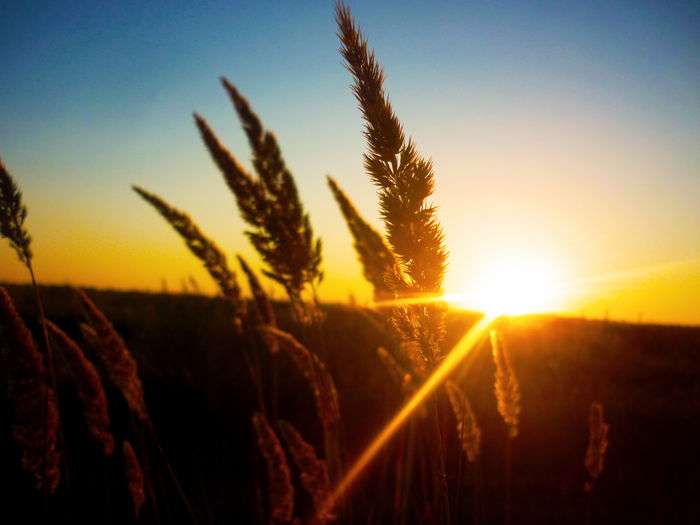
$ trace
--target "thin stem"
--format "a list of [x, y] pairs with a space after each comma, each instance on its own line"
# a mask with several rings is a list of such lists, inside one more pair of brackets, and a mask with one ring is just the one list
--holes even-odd
[[[53, 364], [53, 354], [49, 339], [44, 308], [36, 277], [30, 259], [26, 258], [26, 266], [30, 275], [39, 314], [43, 341], [46, 354], [46, 360], [52, 390], [57, 393], [56, 384], [56, 379]], [[49, 454], [48, 431], [49, 398], [49, 391], [47, 387], [44, 392], [43, 436], [44, 442], [43, 481], [43, 491], [45, 518], [48, 519], [49, 484], [47, 479]], [[62, 430], [59, 427], [58, 434], [62, 449], [63, 447]]]
[[171, 478], [178, 494], [180, 497], [191, 520], [195, 525], [198, 521], [182, 486], [161, 444], [154, 427], [150, 419], [145, 421], [145, 426], [150, 435], [152, 441], [155, 445], [157, 450], [161, 456], [162, 460], [166, 467], [167, 471]]
[[594, 486], [592, 480], [591, 482], [590, 490], [585, 491], [586, 496], [585, 497], [585, 506], [584, 521], [585, 525], [590, 525], [592, 522], [593, 502], [593, 498], [594, 494], [593, 495]]
[[473, 503], [474, 523], [477, 525], [481, 523], [481, 516], [482, 512], [481, 505], [481, 491], [480, 458], [477, 457], [473, 465], [472, 471], [473, 473]]
[[507, 436], [505, 456], [505, 495], [504, 518], [504, 525], [511, 525], [511, 490], [512, 474], [511, 469], [512, 457], [512, 439]]
[[[447, 484], [447, 480], [445, 462], [445, 452], [443, 440], [443, 435], [440, 422], [438, 399], [433, 399], [432, 413], [438, 445], [438, 468], [436, 473], [435, 471], [437, 492], [436, 497], [437, 508], [442, 508], [443, 518], [439, 522], [450, 524], [450, 508]], [[442, 500], [441, 505], [439, 500]]]

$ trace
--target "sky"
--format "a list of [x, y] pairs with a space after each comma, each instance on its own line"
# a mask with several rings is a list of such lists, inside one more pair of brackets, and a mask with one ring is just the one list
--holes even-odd
[[[436, 181], [435, 203], [451, 257], [444, 291], [470, 298], [494, 268], [537, 267], [560, 284], [556, 310], [589, 317], [700, 324], [700, 2], [388, 2], [352, 1], [349, 5], [386, 71], [386, 89], [396, 112], [421, 153], [433, 159]], [[131, 191], [130, 184], [143, 185], [185, 211], [232, 256], [239, 252], [258, 265], [233, 199], [200, 140], [191, 115], [199, 111], [242, 162], [249, 163], [251, 151], [217, 77], [225, 74], [247, 97], [268, 128], [275, 131], [316, 233], [323, 239], [325, 280], [319, 294], [327, 301], [367, 300], [372, 296], [353, 251], [351, 237], [325, 183], [326, 174], [335, 177], [367, 219], [381, 229], [376, 194], [362, 167], [362, 123], [338, 49], [332, 2], [0, 2], [0, 156], [25, 192], [38, 275], [42, 282], [133, 289], [177, 291], [191, 274], [206, 291], [215, 291], [207, 275], [169, 226]], [[0, 281], [26, 281], [26, 273], [6, 244], [0, 245]]]

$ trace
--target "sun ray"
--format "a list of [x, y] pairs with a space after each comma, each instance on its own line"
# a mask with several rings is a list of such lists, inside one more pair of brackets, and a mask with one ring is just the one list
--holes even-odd
[[333, 491], [319, 511], [318, 516], [328, 515], [351, 486], [384, 446], [395, 434], [417, 409], [447, 378], [450, 374], [470, 353], [476, 346], [486, 331], [495, 320], [496, 316], [485, 316], [472, 327], [453, 348], [438, 367], [398, 412], [385, 426], [357, 459]]

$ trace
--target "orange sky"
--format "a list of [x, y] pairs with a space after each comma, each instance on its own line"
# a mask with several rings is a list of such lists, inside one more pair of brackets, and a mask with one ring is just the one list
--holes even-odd
[[[513, 5], [451, 6], [448, 13], [425, 6], [406, 6], [405, 17], [386, 25], [388, 6], [359, 2], [352, 7], [386, 69], [388, 93], [397, 112], [421, 152], [434, 160], [437, 187], [434, 197], [450, 254], [445, 292], [470, 296], [489, 269], [532, 259], [561, 278], [563, 291], [555, 309], [590, 317], [700, 324], [700, 64], [694, 14], [651, 4], [631, 13], [616, 6], [562, 6], [532, 10]], [[24, 190], [39, 277], [43, 282], [159, 290], [164, 279], [173, 292], [191, 274], [208, 293], [215, 290], [204, 270], [160, 217], [129, 189], [136, 182], [188, 212], [231, 258], [238, 252], [257, 263], [230, 195], [199, 139], [190, 112], [200, 111], [242, 162], [251, 154], [217, 76], [226, 73], [248, 97], [261, 118], [277, 135], [317, 234], [323, 238], [325, 279], [319, 294], [328, 301], [345, 301], [352, 292], [362, 303], [370, 298], [345, 225], [325, 183], [326, 174], [334, 176], [372, 223], [379, 227], [376, 195], [362, 168], [362, 123], [338, 54], [331, 7], [323, 3], [302, 11], [290, 4], [249, 6], [242, 11], [216, 3], [199, 11], [142, 11], [114, 6], [111, 12], [74, 13], [66, 10], [37, 17], [19, 5], [13, 16], [0, 17], [0, 33], [14, 44], [0, 47], [7, 92], [0, 101], [0, 155]], [[5, 243], [0, 248], [0, 280], [26, 281], [26, 274]]]

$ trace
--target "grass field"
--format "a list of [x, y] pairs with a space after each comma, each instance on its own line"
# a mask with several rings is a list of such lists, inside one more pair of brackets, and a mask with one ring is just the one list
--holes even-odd
[[[533, 51], [541, 29], [510, 33], [503, 15], [483, 18], [482, 40], [513, 38], [486, 61], [476, 40], [461, 66], [446, 59], [472, 31], [444, 37], [444, 51], [428, 46], [429, 67], [420, 67], [405, 32], [395, 43], [399, 57], [384, 38], [409, 8], [368, 27], [405, 74], [398, 92], [419, 94], [411, 118], [440, 132], [416, 135], [436, 153], [435, 161], [409, 134], [390, 101], [382, 65], [346, 3], [338, 2], [324, 22], [347, 72], [363, 129], [364, 150], [347, 163], [348, 134], [332, 134], [347, 125], [328, 111], [332, 78], [309, 73], [321, 58], [318, 40], [297, 47], [258, 10], [234, 9], [256, 44], [248, 50], [237, 40], [231, 53], [265, 68], [248, 71], [233, 82], [222, 76], [218, 103], [230, 102], [248, 146], [233, 141], [207, 93], [189, 89], [196, 74], [176, 45], [135, 45], [126, 57], [177, 48], [177, 75], [171, 76], [155, 61], [138, 74], [109, 72], [113, 90], [74, 105], [90, 127], [33, 114], [9, 121], [12, 167], [0, 160], [0, 227], [2, 280], [28, 283], [0, 285], [0, 490], [4, 521], [28, 523], [349, 525], [372, 524], [700, 524], [700, 327], [627, 323], [559, 317], [541, 312], [570, 312], [598, 304], [678, 322], [696, 322], [696, 221], [689, 203], [695, 148], [672, 150], [694, 136], [692, 110], [683, 108], [678, 129], [667, 128], [671, 113], [649, 126], [625, 107], [630, 89], [624, 88], [597, 109], [578, 96], [601, 94], [635, 75], [615, 66], [599, 84], [588, 79], [595, 59], [616, 56], [611, 50], [585, 51], [578, 81], [565, 57], [577, 32], [557, 18], [552, 41], [531, 56], [530, 68], [566, 63], [550, 81], [527, 81], [528, 68], [510, 53]], [[154, 102], [197, 93], [191, 130], [221, 178], [219, 188], [201, 188], [199, 159], [167, 141], [181, 134]], [[212, 281], [201, 288], [192, 273], [180, 273], [183, 293], [167, 293], [167, 283], [182, 267], [167, 236], [177, 236]], [[574, 18], [607, 27], [609, 47], [625, 47], [631, 9], [616, 8], [606, 21], [571, 8]], [[143, 90], [149, 82], [166, 82], [180, 94], [153, 85], [154, 104], [120, 105], [118, 94], [132, 90], [119, 77]], [[305, 115], [279, 136], [293, 144], [289, 167], [278, 137], [253, 108], [258, 101], [276, 127], [300, 108]], [[162, 294], [44, 286], [65, 280], [121, 289], [146, 285], [162, 276]], [[127, 132], [116, 134], [91, 111], [105, 105], [116, 107]], [[265, 46], [298, 55], [277, 71], [261, 58]], [[681, 76], [651, 90], [674, 97], [698, 78]], [[645, 55], [650, 40], [646, 21], [623, 66]], [[76, 186], [56, 157], [97, 172]], [[213, 210], [222, 188], [241, 217], [232, 233], [230, 210]], [[681, 38], [663, 52], [673, 73], [676, 57], [694, 49]], [[467, 133], [461, 116], [431, 103], [430, 96], [469, 110]], [[135, 211], [138, 204], [172, 228], [158, 231]], [[273, 14], [304, 37], [320, 35], [287, 19], [275, 3]], [[7, 83], [28, 96], [45, 83], [31, 67], [32, 87]], [[53, 49], [42, 28], [25, 47]], [[490, 105], [513, 88], [517, 107]], [[643, 98], [638, 109], [683, 105]], [[151, 24], [127, 7], [136, 25], [151, 37]], [[173, 24], [166, 33], [185, 36], [188, 44], [201, 39]], [[57, 151], [44, 148], [52, 133], [68, 141]], [[356, 177], [375, 188], [373, 211]], [[539, 18], [544, 12], [511, 5], [509, 12]], [[345, 234], [359, 265], [335, 242]], [[487, 98], [459, 87], [458, 76], [482, 90]], [[113, 150], [119, 161], [96, 161], [100, 149]], [[82, 84], [92, 87], [90, 72], [72, 66]], [[248, 94], [246, 75], [260, 75], [259, 86]], [[132, 42], [100, 28], [94, 37]], [[674, 29], [693, 26], [678, 9]], [[303, 178], [291, 173], [303, 150]], [[36, 124], [36, 139], [14, 138]], [[117, 187], [132, 198], [128, 203], [106, 190]], [[453, 19], [443, 5], [435, 11], [445, 24]], [[461, 154], [457, 162], [445, 162], [448, 148]], [[559, 96], [577, 112], [556, 109]], [[634, 130], [615, 127], [626, 114]], [[120, 66], [106, 54], [95, 63]], [[441, 77], [442, 63], [458, 77]], [[430, 26], [421, 15], [415, 34]], [[196, 218], [182, 207], [197, 202]], [[148, 156], [141, 170], [129, 161]], [[51, 73], [51, 89], [65, 84]], [[183, 24], [203, 14], [192, 9]], [[92, 141], [103, 132], [109, 146]], [[584, 40], [598, 44], [593, 30]], [[333, 303], [348, 293], [348, 304]]]
[[[583, 461], [586, 448], [588, 408], [593, 400], [603, 403], [610, 428], [607, 462], [596, 489], [591, 522], [695, 523], [700, 517], [697, 489], [700, 484], [700, 460], [697, 444], [700, 440], [700, 328], [612, 323], [541, 316], [508, 320], [502, 329], [508, 339], [522, 391], [521, 432], [513, 443], [513, 514], [517, 523], [579, 523], [585, 520], [586, 504], [582, 487], [586, 477]], [[90, 291], [91, 295], [124, 337], [138, 363], [145, 386], [146, 399], [159, 439], [196, 515], [203, 524], [256, 521], [263, 515], [264, 479], [248, 416], [255, 409], [255, 392], [237, 348], [240, 343], [229, 328], [229, 307], [226, 301], [199, 296]], [[344, 458], [349, 462], [361, 452], [401, 403], [401, 393], [375, 355], [376, 345], [390, 343], [373, 313], [345, 305], [327, 305], [322, 329], [328, 366], [336, 381], [343, 420]], [[484, 433], [478, 479], [455, 444], [447, 447], [450, 507], [455, 522], [501, 523], [503, 502], [503, 447], [507, 436], [493, 398], [493, 364], [487, 342], [478, 349], [468, 369], [459, 372]], [[63, 519], [72, 519], [74, 523], [123, 523], [127, 518], [126, 494], [115, 459], [105, 460], [83, 433], [66, 372], [59, 361], [57, 374], [66, 441], [70, 448], [69, 477], [57, 493]], [[419, 496], [412, 494], [397, 521], [392, 494], [394, 460], [409, 426], [388, 445], [387, 452], [364, 473], [360, 483], [347, 502], [358, 523], [421, 522]], [[40, 517], [40, 497], [19, 469], [7, 421], [0, 423], [2, 488], [7, 513], [27, 516], [28, 523]], [[292, 421], [320, 449], [321, 431], [314, 419], [311, 395], [292, 365], [280, 360], [278, 417]], [[175, 522], [183, 511], [161, 457], [150, 444], [150, 461], [160, 520]], [[44, 288], [47, 316], [77, 338], [82, 311], [67, 288]], [[445, 344], [448, 348], [477, 318], [462, 311], [449, 311]], [[122, 430], [131, 440], [134, 427], [118, 419], [130, 417], [116, 392], [108, 390], [115, 434]], [[30, 287], [8, 286], [20, 310], [31, 324], [35, 320]], [[276, 305], [281, 326], [295, 330], [284, 305]], [[452, 415], [441, 392], [439, 410], [449, 427]], [[436, 443], [416, 443], [427, 455]], [[150, 522], [151, 508], [141, 518]]]

